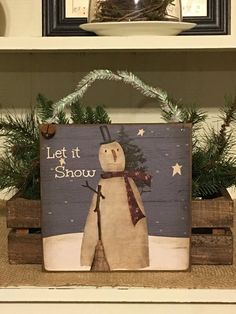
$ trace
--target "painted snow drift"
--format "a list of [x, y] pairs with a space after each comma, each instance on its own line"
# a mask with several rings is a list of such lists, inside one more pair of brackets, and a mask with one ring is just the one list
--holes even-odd
[[191, 194], [191, 126], [183, 124], [114, 124], [112, 125], [57, 125], [55, 135], [49, 139], [41, 136], [41, 181], [42, 223], [44, 266], [47, 271], [84, 271], [143, 270], [189, 270], [191, 222], [190, 208]]

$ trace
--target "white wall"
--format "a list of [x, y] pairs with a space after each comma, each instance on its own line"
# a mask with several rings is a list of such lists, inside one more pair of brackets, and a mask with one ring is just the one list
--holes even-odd
[[42, 15], [41, 0], [0, 0], [0, 36], [41, 36]]

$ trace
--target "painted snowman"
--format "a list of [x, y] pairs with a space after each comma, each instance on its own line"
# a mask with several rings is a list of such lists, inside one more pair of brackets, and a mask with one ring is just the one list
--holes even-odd
[[[120, 144], [116, 141], [112, 140], [107, 126], [101, 126], [100, 128], [104, 141], [100, 146], [99, 153], [99, 161], [103, 171], [98, 186], [100, 185], [102, 197], [99, 204], [100, 214], [101, 238], [105, 253], [106, 259], [109, 265], [110, 270], [119, 269], [126, 269], [133, 270], [148, 267], [149, 263], [148, 233], [144, 207], [139, 191], [131, 175], [125, 172], [125, 157], [124, 152]], [[97, 213], [94, 211], [97, 201], [97, 194], [94, 193], [85, 226], [81, 249], [81, 266], [90, 266], [92, 265], [95, 252], [95, 248], [98, 241]]]

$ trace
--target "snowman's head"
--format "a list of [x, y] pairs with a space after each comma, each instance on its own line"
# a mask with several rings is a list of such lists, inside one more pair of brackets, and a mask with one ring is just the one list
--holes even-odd
[[99, 159], [101, 166], [102, 170], [106, 172], [113, 172], [124, 171], [125, 167], [125, 157], [124, 152], [121, 146], [118, 142], [114, 141], [113, 142], [101, 144], [99, 151]]

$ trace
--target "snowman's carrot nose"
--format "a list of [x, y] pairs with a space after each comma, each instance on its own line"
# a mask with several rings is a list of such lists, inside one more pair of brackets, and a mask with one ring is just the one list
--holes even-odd
[[115, 163], [117, 159], [117, 154], [116, 154], [115, 150], [112, 149], [112, 151], [111, 149], [112, 153], [113, 157]]

